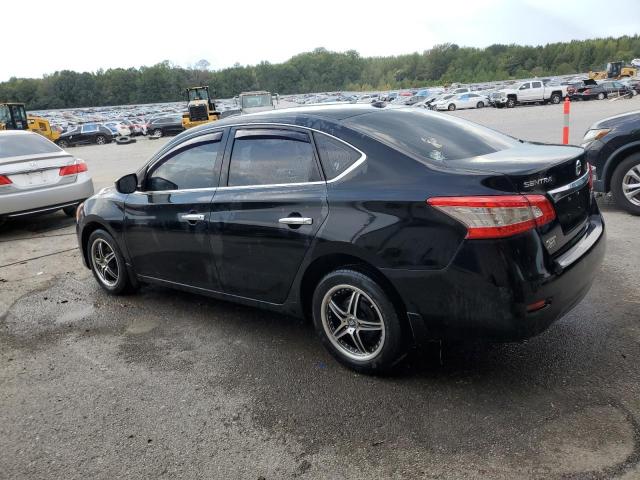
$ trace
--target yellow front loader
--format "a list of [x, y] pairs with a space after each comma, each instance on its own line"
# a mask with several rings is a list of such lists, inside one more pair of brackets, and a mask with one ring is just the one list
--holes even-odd
[[27, 115], [25, 105], [21, 103], [0, 103], [0, 130], [30, 130], [40, 134], [52, 141], [56, 141], [60, 136], [59, 132], [51, 128], [49, 121], [43, 118]]
[[199, 86], [197, 87], [189, 87], [186, 91], [188, 103], [187, 107], [188, 111], [183, 114], [182, 120], [183, 128], [188, 129], [206, 123], [218, 120], [220, 115], [216, 109], [215, 104], [210, 96], [208, 86]]

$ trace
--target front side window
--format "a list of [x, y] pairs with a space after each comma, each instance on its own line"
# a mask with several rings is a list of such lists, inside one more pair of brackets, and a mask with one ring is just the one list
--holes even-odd
[[361, 155], [360, 153], [342, 142], [329, 136], [318, 133], [314, 133], [314, 138], [324, 173], [327, 180], [331, 180], [339, 175], [360, 159]]
[[530, 84], [528, 83], [526, 83], [522, 85], [519, 89], [520, 90], [525, 90], [530, 88]]
[[217, 183], [214, 175], [216, 170], [216, 162], [220, 146], [220, 141], [201, 143], [186, 148], [168, 156], [159, 166], [155, 167], [147, 177], [146, 188], [150, 191], [178, 190], [215, 187]]
[[299, 134], [292, 135], [272, 133], [267, 132], [262, 135], [240, 137], [236, 134], [231, 157], [228, 182], [228, 186], [239, 186], [281, 184], [303, 183], [321, 180], [310, 141], [306, 134]]

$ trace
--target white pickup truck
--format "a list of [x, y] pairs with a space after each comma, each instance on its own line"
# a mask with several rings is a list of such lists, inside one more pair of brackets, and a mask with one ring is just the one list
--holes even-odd
[[563, 85], [549, 85], [545, 86], [542, 81], [536, 80], [515, 84], [511, 87], [500, 90], [491, 94], [490, 99], [490, 103], [499, 108], [505, 107], [512, 108], [519, 104], [540, 102], [556, 104], [560, 103], [567, 94], [567, 86]]

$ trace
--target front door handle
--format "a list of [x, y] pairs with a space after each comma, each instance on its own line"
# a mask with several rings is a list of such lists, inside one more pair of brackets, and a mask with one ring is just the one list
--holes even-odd
[[205, 214], [189, 213], [187, 214], [180, 214], [179, 218], [180, 218], [181, 221], [193, 222], [194, 223], [200, 221], [204, 221], [205, 219]]
[[279, 219], [279, 223], [285, 224], [288, 225], [310, 225], [313, 223], [313, 219], [308, 217], [285, 217]]

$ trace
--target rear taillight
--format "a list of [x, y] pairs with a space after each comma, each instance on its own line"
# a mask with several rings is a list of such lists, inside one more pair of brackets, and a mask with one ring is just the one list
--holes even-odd
[[74, 175], [78, 174], [82, 172], [86, 172], [88, 169], [86, 163], [82, 160], [77, 159], [74, 164], [68, 165], [60, 168], [59, 172], [59, 176]]
[[440, 197], [428, 198], [427, 203], [464, 224], [468, 230], [466, 238], [472, 239], [491, 238], [501, 238], [510, 236], [530, 230], [548, 223], [556, 218], [555, 210], [547, 198], [543, 195], [507, 195], [503, 196]]
[[0, 186], [12, 184], [12, 182], [7, 176], [1, 175], [0, 176]]

